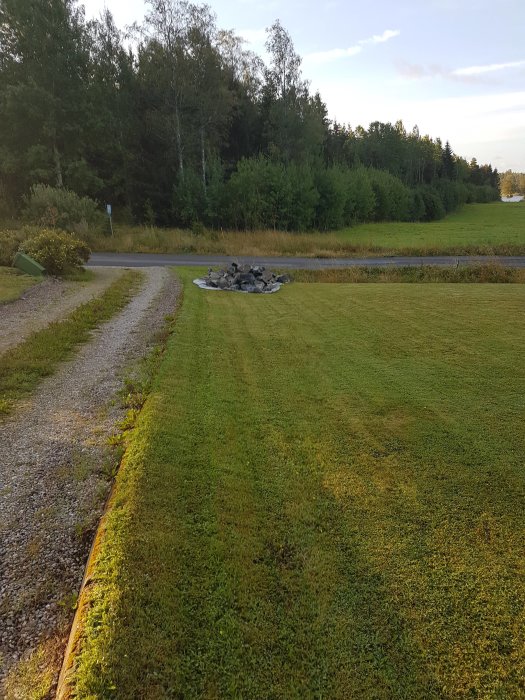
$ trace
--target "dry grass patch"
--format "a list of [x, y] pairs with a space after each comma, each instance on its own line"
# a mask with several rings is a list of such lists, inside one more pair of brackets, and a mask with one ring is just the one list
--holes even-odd
[[432, 255], [449, 254], [512, 255], [525, 254], [525, 206], [495, 202], [490, 204], [472, 204], [440, 221], [425, 223], [394, 222], [364, 224], [334, 232], [291, 233], [267, 230], [263, 231], [208, 231], [201, 229], [197, 235], [187, 230], [117, 226], [115, 237], [92, 237], [89, 242], [93, 250], [110, 252], [169, 253], [240, 256], [360, 257], [391, 255]]

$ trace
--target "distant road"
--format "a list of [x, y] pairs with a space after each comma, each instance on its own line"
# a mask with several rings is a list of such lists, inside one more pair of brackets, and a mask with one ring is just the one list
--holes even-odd
[[507, 267], [525, 268], [525, 256], [423, 256], [356, 258], [316, 258], [292, 257], [209, 256], [197, 255], [162, 254], [108, 253], [92, 253], [88, 265], [93, 266], [140, 267], [159, 266], [200, 266], [207, 267], [221, 265], [235, 260], [239, 263], [247, 263], [272, 267], [303, 269], [336, 268], [363, 266], [375, 267], [380, 266], [390, 266], [399, 267], [429, 265], [450, 266], [497, 262]]

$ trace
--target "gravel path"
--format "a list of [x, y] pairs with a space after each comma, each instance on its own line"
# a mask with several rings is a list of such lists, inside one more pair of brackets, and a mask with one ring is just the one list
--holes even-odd
[[176, 278], [166, 268], [144, 268], [145, 281], [141, 290], [118, 315], [95, 331], [93, 340], [83, 347], [74, 359], [64, 364], [56, 375], [44, 381], [37, 392], [15, 417], [0, 425], [0, 683], [4, 682], [11, 667], [21, 658], [26, 658], [41, 643], [54, 646], [58, 664], [72, 616], [71, 607], [80, 585], [93, 534], [109, 490], [108, 438], [123, 413], [114, 397], [122, 384], [122, 372], [150, 347], [153, 334], [163, 326], [165, 316], [173, 312], [179, 290]]
[[21, 342], [33, 332], [42, 328], [68, 315], [73, 309], [95, 297], [100, 296], [123, 270], [115, 268], [96, 268], [96, 279], [89, 282], [65, 282], [53, 278], [49, 278], [26, 291], [17, 301], [0, 305], [0, 354]]

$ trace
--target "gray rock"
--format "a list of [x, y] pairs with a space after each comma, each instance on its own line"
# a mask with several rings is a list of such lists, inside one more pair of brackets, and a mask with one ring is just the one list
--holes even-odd
[[291, 282], [290, 276], [286, 274], [276, 276], [276, 274], [267, 269], [263, 266], [251, 266], [247, 264], [239, 265], [234, 262], [223, 269], [215, 270], [209, 269], [208, 275], [204, 278], [204, 282], [210, 287], [228, 291], [241, 291], [253, 293], [267, 293], [278, 290], [281, 284]]
[[269, 283], [274, 279], [275, 275], [269, 271], [264, 271], [261, 277], [261, 278], [265, 283]]

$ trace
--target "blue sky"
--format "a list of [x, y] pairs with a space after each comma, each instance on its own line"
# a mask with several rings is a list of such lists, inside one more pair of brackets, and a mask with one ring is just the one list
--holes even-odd
[[[277, 17], [291, 34], [297, 51], [303, 58], [303, 75], [311, 81], [312, 90], [319, 90], [331, 117], [355, 127], [376, 120], [394, 122], [401, 118], [408, 130], [417, 124], [421, 133], [449, 140], [454, 151], [469, 160], [475, 156], [480, 163], [490, 162], [501, 171], [509, 169], [525, 172], [525, 0], [508, 0], [500, 4], [492, 0], [379, 0], [357, 3], [340, 0], [212, 0], [209, 4], [216, 13], [219, 27], [234, 30], [248, 40], [247, 46], [263, 56], [265, 30]], [[142, 20], [144, 13], [144, 0], [84, 0], [87, 16], [97, 15], [105, 5], [112, 11], [119, 26]]]

